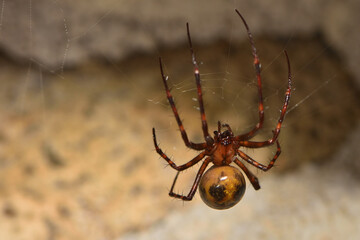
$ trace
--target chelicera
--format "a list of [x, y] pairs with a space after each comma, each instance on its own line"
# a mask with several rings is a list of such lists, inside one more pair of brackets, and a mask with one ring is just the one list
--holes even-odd
[[[245, 20], [238, 10], [235, 10], [241, 19], [246, 28], [254, 59], [254, 64], [258, 90], [258, 107], [259, 121], [247, 134], [235, 135], [229, 125], [218, 122], [218, 127], [213, 136], [210, 136], [204, 108], [201, 85], [199, 68], [195, 56], [190, 35], [189, 26], [187, 22], [187, 33], [194, 71], [197, 90], [197, 96], [199, 104], [204, 142], [200, 143], [195, 143], [189, 140], [179, 115], [167, 83], [168, 78], [164, 73], [161, 58], [159, 60], [161, 74], [167, 97], [175, 117], [181, 133], [182, 138], [186, 146], [194, 150], [201, 151], [197, 156], [185, 164], [178, 166], [160, 149], [157, 142], [154, 128], [152, 129], [155, 148], [158, 154], [173, 168], [178, 171], [170, 190], [169, 196], [187, 201], [192, 200], [200, 183], [200, 194], [203, 200], [208, 206], [218, 209], [226, 209], [235, 205], [242, 197], [245, 191], [246, 186], [244, 177], [240, 170], [229, 165], [234, 162], [245, 174], [256, 191], [260, 189], [258, 178], [240, 161], [243, 160], [257, 168], [266, 171], [272, 168], [280, 154], [281, 150], [278, 138], [280, 131], [290, 99], [291, 87], [291, 79], [290, 62], [286, 51], [284, 51], [288, 68], [288, 84], [283, 105], [278, 122], [274, 130], [271, 138], [265, 141], [251, 141], [250, 139], [262, 128], [264, 120], [264, 111], [261, 78], [261, 67], [259, 58], [254, 43], [253, 37]], [[194, 182], [190, 191], [187, 195], [181, 195], [173, 192], [174, 187], [178, 176], [180, 172], [198, 163], [204, 159], [197, 174]], [[240, 147], [249, 148], [261, 148], [273, 145], [276, 142], [277, 151], [268, 165], [263, 165], [252, 158], [239, 149]], [[213, 162], [213, 166], [206, 173], [205, 171], [209, 164]]]

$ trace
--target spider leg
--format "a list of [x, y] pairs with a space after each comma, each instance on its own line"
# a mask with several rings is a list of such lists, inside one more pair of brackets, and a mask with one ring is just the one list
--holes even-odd
[[251, 183], [255, 190], [259, 190], [260, 188], [259, 182], [257, 177], [249, 170], [248, 169], [240, 160], [236, 159], [234, 161], [243, 171], [244, 172]]
[[252, 54], [254, 58], [254, 63], [255, 71], [257, 79], [258, 91], [259, 101], [258, 99], [259, 104], [258, 108], [259, 114], [259, 121], [253, 129], [249, 132], [245, 134], [237, 136], [238, 141], [239, 140], [245, 140], [250, 138], [263, 126], [264, 118], [264, 112], [263, 101], [262, 90], [261, 73], [260, 75], [261, 70], [261, 66], [259, 57], [258, 57], [253, 38], [249, 28], [245, 20], [238, 10], [236, 8], [235, 10], [242, 20], [245, 26], [251, 46], [252, 50]]
[[168, 76], [165, 76], [163, 70], [161, 58], [159, 58], [160, 69], [162, 77], [163, 82], [165, 89], [168, 101], [171, 107], [175, 117], [181, 133], [181, 135], [186, 146], [192, 149], [197, 150], [202, 150], [206, 148], [208, 144], [204, 143], [194, 143], [190, 141], [189, 141], [188, 137], [181, 120], [180, 118], [172, 96], [167, 84], [167, 82]]
[[266, 141], [260, 142], [247, 141], [243, 141], [240, 136], [239, 136], [235, 138], [240, 146], [243, 146], [251, 148], [258, 148], [271, 145], [272, 144], [276, 141], [280, 132], [281, 126], [284, 119], [287, 108], [290, 100], [291, 88], [291, 77], [290, 62], [286, 51], [284, 51], [285, 56], [287, 61], [288, 69], [288, 86], [285, 94], [285, 98], [277, 125], [274, 131], [273, 132], [273, 137], [270, 139]]
[[189, 27], [189, 25], [187, 22], [186, 27], [187, 25], [187, 30], [188, 40], [192, 58], [192, 62], [194, 66], [194, 73], [196, 82], [198, 99], [199, 103], [201, 117], [203, 134], [206, 141], [207, 142], [209, 142], [209, 139], [212, 139], [210, 135], [209, 135], [207, 122], [205, 112], [202, 95], [201, 83], [200, 76], [199, 68], [196, 60], [195, 55], [192, 44]]
[[264, 165], [251, 158], [251, 157], [242, 152], [243, 151], [237, 150], [237, 152], [240, 157], [252, 165], [264, 171], [267, 171], [272, 168], [275, 163], [275, 162], [279, 156], [281, 152], [281, 150], [280, 145], [278, 141], [276, 141], [277, 147], [277, 151], [275, 154], [273, 158], [267, 166]]
[[182, 171], [194, 165], [207, 155], [207, 153], [208, 152], [204, 151], [199, 154], [194, 158], [185, 164], [178, 166], [168, 157], [167, 156], [159, 147], [156, 140], [155, 130], [153, 127], [153, 139], [155, 147], [156, 150], [159, 155], [168, 162], [171, 167], [179, 171]]
[[179, 174], [181, 172], [178, 172], [174, 179], [173, 183], [170, 190], [169, 195], [170, 196], [172, 197], [181, 199], [185, 201], [191, 201], [193, 197], [196, 192], [198, 185], [203, 174], [208, 165], [211, 161], [211, 158], [209, 157], [205, 159], [200, 168], [196, 176], [195, 180], [191, 189], [188, 195], [186, 196], [174, 193], [173, 190]]

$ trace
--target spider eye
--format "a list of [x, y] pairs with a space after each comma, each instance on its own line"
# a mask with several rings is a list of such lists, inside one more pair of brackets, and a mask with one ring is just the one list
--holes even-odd
[[227, 209], [235, 205], [240, 201], [243, 196], [245, 192], [246, 187], [246, 183], [243, 175], [240, 170], [234, 167], [230, 166], [213, 166], [204, 174], [201, 180], [199, 189], [202, 200], [210, 207], [217, 209]]

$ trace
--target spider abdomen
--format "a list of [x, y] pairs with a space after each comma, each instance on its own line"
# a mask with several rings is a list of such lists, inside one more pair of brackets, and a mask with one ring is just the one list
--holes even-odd
[[235, 205], [240, 201], [244, 194], [246, 189], [246, 183], [243, 175], [240, 170], [234, 167], [230, 166], [212, 166], [203, 176], [201, 180], [199, 189], [202, 200], [210, 207], [217, 209], [227, 209]]

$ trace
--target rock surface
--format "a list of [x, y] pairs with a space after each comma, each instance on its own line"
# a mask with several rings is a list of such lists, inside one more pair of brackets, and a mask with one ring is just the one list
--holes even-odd
[[[160, 77], [157, 58], [152, 56], [133, 57], [123, 62], [89, 63], [59, 75], [50, 73], [46, 69], [32, 66], [24, 68], [0, 59], [0, 123], [0, 239], [44, 240], [83, 239], [92, 240], [107, 239], [237, 239], [241, 236], [245, 239], [291, 239], [295, 234], [298, 239], [358, 239], [360, 222], [359, 181], [360, 166], [355, 163], [359, 157], [357, 143], [359, 132], [356, 128], [360, 114], [354, 103], [358, 102], [359, 95], [336, 55], [326, 52], [321, 42], [308, 39], [294, 39], [288, 47], [293, 71], [295, 88], [289, 113], [285, 120], [280, 137], [283, 152], [277, 163], [277, 168], [265, 173], [252, 169], [259, 178], [262, 189], [256, 192], [249, 186], [242, 201], [236, 206], [226, 211], [215, 211], [205, 206], [197, 195], [192, 203], [184, 203], [169, 198], [168, 191], [175, 172], [155, 153], [150, 129], [155, 126], [160, 146], [180, 164], [194, 157], [195, 152], [185, 149], [170, 109], [166, 101]], [[215, 129], [217, 120], [229, 123], [237, 133], [241, 133], [252, 128], [257, 120], [257, 92], [248, 42], [232, 44], [230, 54], [228, 45], [221, 42], [214, 45], [197, 46], [197, 55], [201, 64], [206, 110], [211, 130]], [[200, 122], [197, 107], [192, 69], [188, 47], [161, 52], [175, 99], [191, 139], [201, 140]], [[256, 38], [263, 66], [266, 124], [258, 139], [263, 139], [269, 136], [277, 121], [286, 82], [287, 71], [281, 43]], [[197, 169], [196, 166], [181, 175], [175, 191], [187, 193]], [[269, 148], [263, 150], [247, 150], [248, 154], [265, 164], [276, 150]]]
[[[20, 61], [32, 61], [54, 71], [61, 71], [65, 67], [72, 67], [94, 57], [101, 58], [122, 59], [131, 54], [141, 52], [157, 51], [161, 47], [175, 46], [185, 42], [184, 28], [185, 22], [190, 22], [192, 27], [196, 32], [196, 38], [203, 41], [213, 42], [218, 39], [227, 39], [230, 35], [237, 39], [246, 37], [242, 30], [230, 32], [230, 30], [240, 27], [239, 20], [233, 11], [236, 7], [242, 12], [251, 26], [252, 31], [257, 34], [268, 34], [290, 38], [295, 35], [310, 35], [317, 33], [323, 35], [328, 43], [339, 52], [346, 61], [348, 70], [356, 75], [360, 76], [359, 68], [357, 68], [360, 51], [358, 44], [360, 37], [359, 31], [355, 31], [360, 21], [360, 1], [354, 0], [338, 1], [334, 0], [328, 1], [322, 0], [318, 1], [306, 0], [291, 2], [284, 0], [274, 0], [270, 2], [245, 0], [237, 1], [231, 1], [203, 0], [194, 2], [190, 0], [182, 1], [152, 1], [126, 0], [118, 1], [110, 0], [100, 1], [96, 0], [80, 1], [52, 1], [44, 0], [32, 1], [10, 0], [4, 0], [1, 9], [0, 43], [4, 52]], [[360, 77], [356, 77], [358, 85], [360, 85]]]

